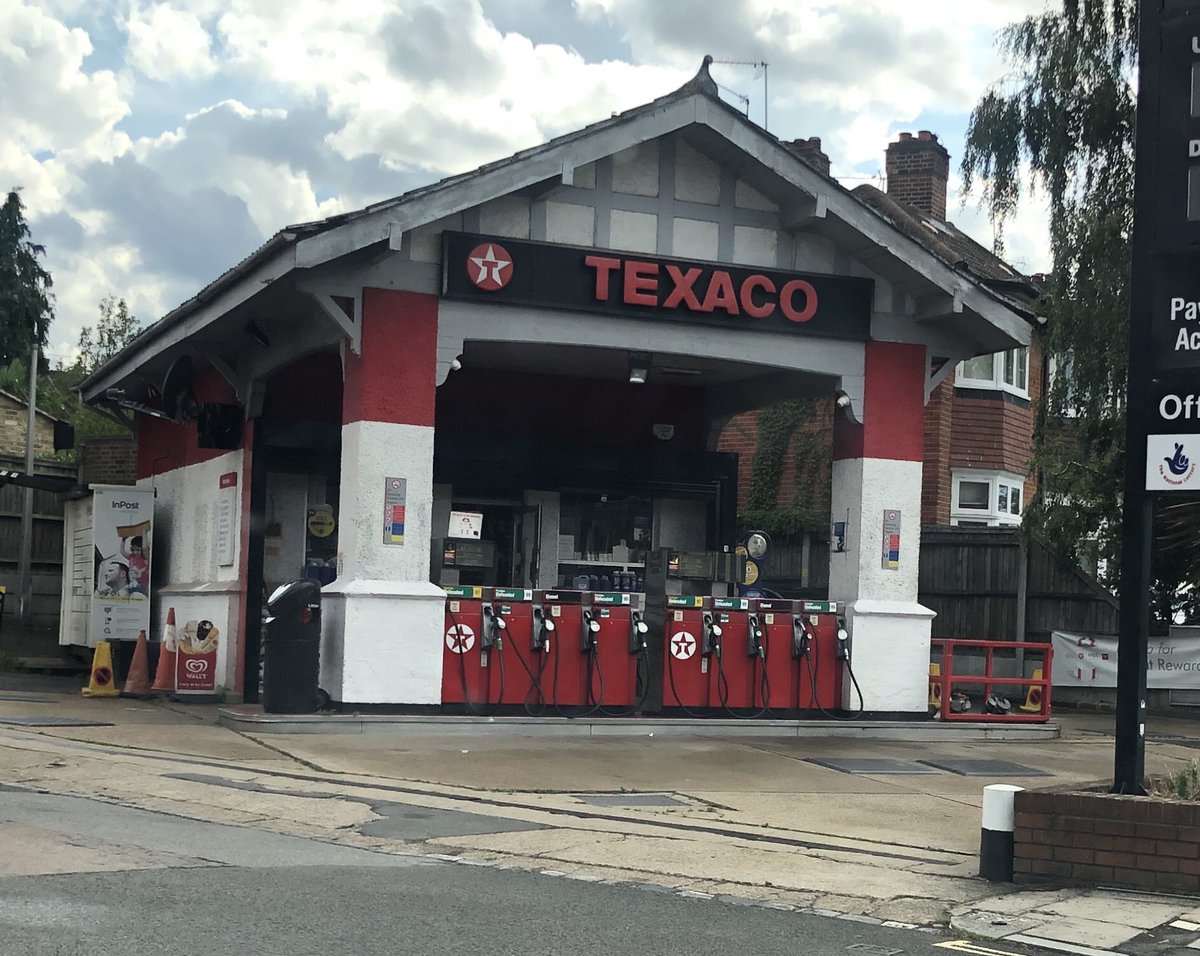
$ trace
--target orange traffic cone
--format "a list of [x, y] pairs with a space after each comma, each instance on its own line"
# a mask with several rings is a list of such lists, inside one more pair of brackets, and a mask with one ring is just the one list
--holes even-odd
[[149, 696], [151, 692], [148, 669], [148, 648], [146, 635], [144, 630], [139, 632], [134, 653], [122, 694], [129, 697], [142, 697]]
[[164, 632], [159, 652], [152, 691], [172, 693], [176, 688], [175, 681], [177, 643], [175, 613], [173, 607], [168, 609]]
[[[1042, 689], [1040, 685], [1030, 685], [1028, 689], [1027, 695], [1025, 703], [1020, 705], [1019, 709], [1024, 712], [1035, 713], [1042, 711]], [[1033, 673], [1032, 680], [1039, 681], [1043, 679], [1043, 668], [1036, 668]]]
[[114, 697], [119, 695], [115, 684], [110, 643], [102, 640], [96, 643], [90, 677], [89, 686], [82, 689], [82, 695], [86, 697]]

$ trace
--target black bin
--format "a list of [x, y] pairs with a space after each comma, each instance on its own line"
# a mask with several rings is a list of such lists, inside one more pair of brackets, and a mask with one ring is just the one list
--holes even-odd
[[318, 700], [320, 627], [320, 584], [311, 580], [298, 580], [280, 586], [270, 597], [267, 604], [269, 616], [264, 623], [263, 686], [262, 701], [266, 713], [313, 713], [317, 708]]

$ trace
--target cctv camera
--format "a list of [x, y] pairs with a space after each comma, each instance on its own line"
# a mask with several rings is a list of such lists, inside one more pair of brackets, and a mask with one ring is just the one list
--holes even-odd
[[838, 395], [836, 402], [837, 407], [842, 408], [846, 408], [850, 406], [851, 400], [849, 396], [843, 393]]

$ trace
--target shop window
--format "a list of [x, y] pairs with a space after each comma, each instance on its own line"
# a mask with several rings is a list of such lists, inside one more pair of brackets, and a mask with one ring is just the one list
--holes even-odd
[[992, 389], [1006, 391], [1028, 398], [1028, 348], [1021, 347], [1002, 352], [976, 357], [960, 363], [956, 371], [956, 385], [965, 388]]
[[1020, 524], [1023, 505], [1023, 492], [1024, 478], [1010, 473], [995, 472], [955, 471], [953, 475], [953, 495], [951, 511], [951, 524], [963, 527], [1010, 526]]
[[579, 586], [578, 578], [588, 578], [588, 590], [641, 590], [646, 553], [651, 545], [653, 503], [650, 499], [609, 495], [563, 495], [561, 502], [558, 551], [559, 587]]

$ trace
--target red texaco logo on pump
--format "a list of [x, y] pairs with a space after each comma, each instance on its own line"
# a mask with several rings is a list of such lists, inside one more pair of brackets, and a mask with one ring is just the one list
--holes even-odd
[[674, 633], [670, 641], [670, 651], [673, 657], [679, 660], [688, 660], [696, 653], [697, 645], [696, 637], [685, 631]]
[[478, 245], [467, 254], [466, 269], [471, 282], [480, 290], [490, 292], [501, 290], [508, 285], [512, 277], [512, 256], [504, 247], [494, 242], [487, 242]]

